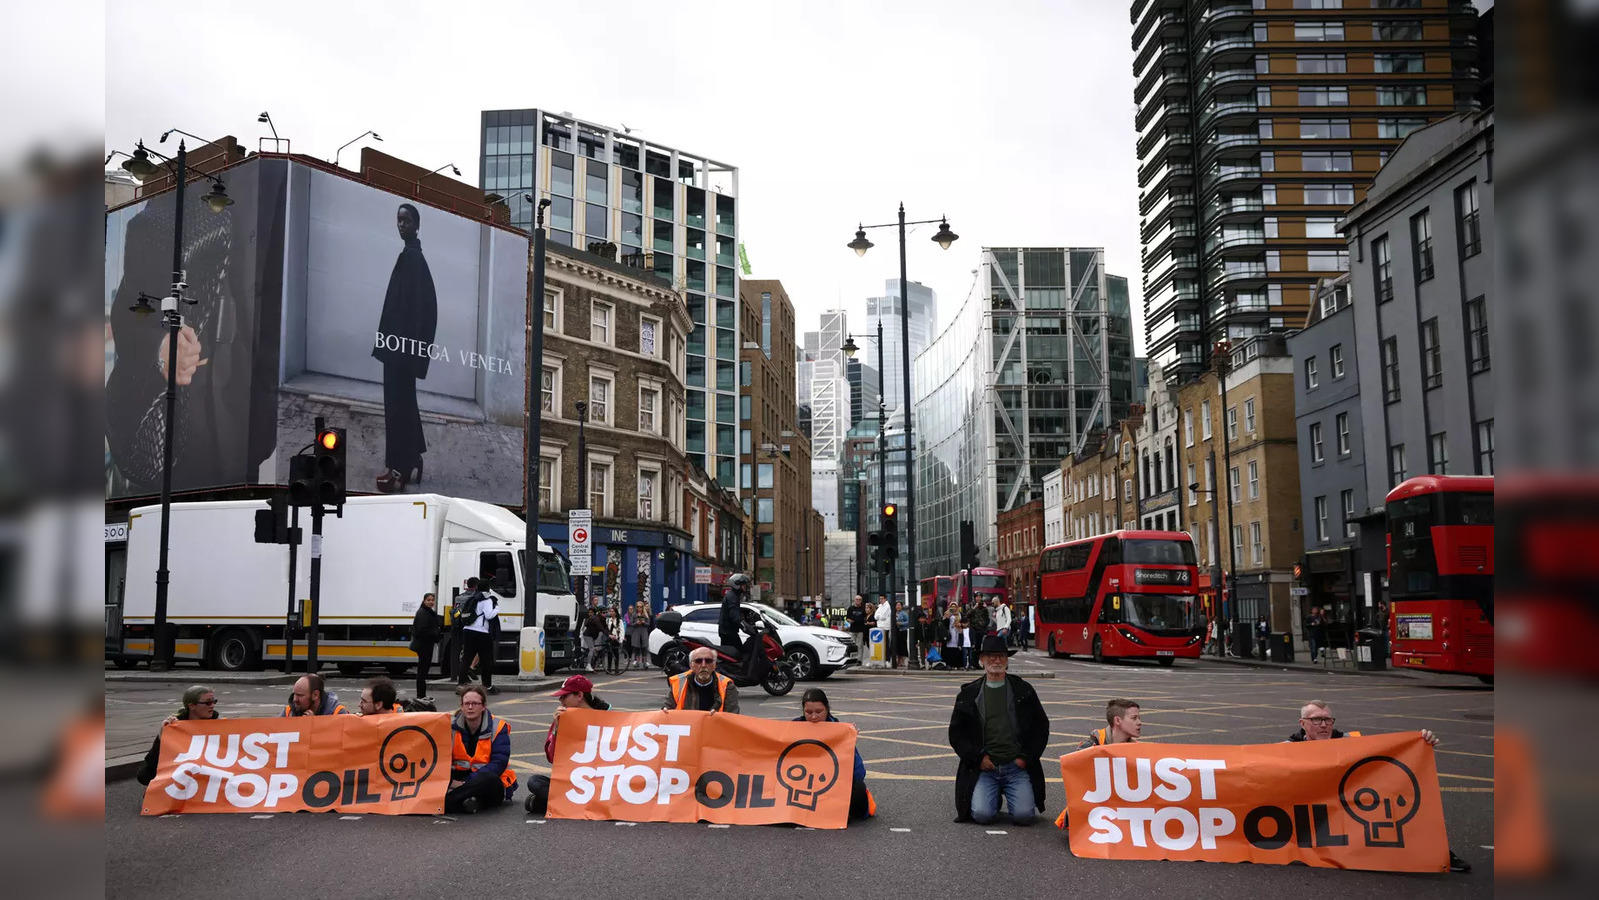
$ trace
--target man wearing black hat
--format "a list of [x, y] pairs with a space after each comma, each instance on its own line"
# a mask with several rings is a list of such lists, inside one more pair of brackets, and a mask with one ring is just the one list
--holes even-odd
[[984, 676], [962, 686], [955, 701], [949, 728], [949, 743], [960, 760], [955, 781], [957, 822], [974, 821], [982, 825], [993, 821], [998, 813], [1002, 796], [1016, 826], [1028, 826], [1045, 807], [1045, 780], [1040, 758], [1049, 740], [1049, 722], [1035, 689], [1022, 678], [1007, 674], [1009, 656], [1004, 641], [996, 635], [984, 636], [979, 653]]

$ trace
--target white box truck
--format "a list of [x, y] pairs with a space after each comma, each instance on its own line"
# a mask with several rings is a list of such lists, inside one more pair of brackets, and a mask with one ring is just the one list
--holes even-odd
[[[495, 655], [502, 664], [517, 659], [519, 631], [525, 624], [545, 627], [550, 670], [572, 664], [577, 606], [564, 561], [541, 539], [531, 573], [524, 558], [525, 523], [520, 517], [494, 504], [431, 494], [350, 497], [341, 516], [324, 516], [319, 604], [319, 662], [331, 662], [350, 675], [369, 665], [384, 665], [397, 676], [418, 662], [409, 645], [411, 623], [425, 593], [436, 593], [440, 615], [445, 615], [468, 577], [492, 576], [501, 607], [502, 635]], [[225, 671], [256, 669], [285, 657], [285, 623], [290, 621], [289, 545], [255, 542], [255, 513], [268, 507], [264, 499], [171, 504], [167, 621], [176, 627], [175, 657]], [[146, 505], [130, 512], [120, 651], [110, 647], [109, 656], [123, 666], [152, 656], [161, 507]], [[295, 665], [305, 661], [312, 542], [309, 510], [301, 510], [294, 590]], [[525, 605], [531, 579], [536, 599], [530, 615]]]

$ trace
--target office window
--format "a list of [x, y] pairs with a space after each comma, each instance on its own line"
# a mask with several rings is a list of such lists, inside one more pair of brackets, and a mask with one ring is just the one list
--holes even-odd
[[1264, 545], [1262, 525], [1259, 521], [1252, 521], [1250, 525], [1250, 531], [1253, 562], [1258, 565], [1264, 562]]
[[1306, 184], [1304, 188], [1305, 205], [1322, 205], [1349, 206], [1354, 203], [1354, 189], [1353, 184]]
[[611, 377], [591, 374], [588, 407], [589, 419], [590, 423], [610, 425], [611, 421], [611, 399], [613, 383]]
[[1427, 124], [1427, 120], [1423, 118], [1378, 118], [1378, 137], [1388, 139], [1401, 139]]
[[1468, 338], [1469, 370], [1473, 373], [1485, 371], [1490, 367], [1490, 350], [1485, 297], [1479, 296], [1466, 302]]
[[657, 486], [660, 478], [659, 471], [640, 468], [638, 476], [638, 518], [645, 520], [655, 520], [657, 509], [656, 502]]
[[1424, 56], [1417, 52], [1406, 52], [1402, 53], [1374, 53], [1374, 73], [1420, 73], [1424, 71]]
[[1341, 456], [1351, 454], [1351, 439], [1349, 423], [1349, 413], [1341, 412], [1335, 415], [1335, 426], [1337, 453]]
[[660, 393], [659, 389], [653, 387], [641, 386], [639, 396], [639, 415], [638, 430], [643, 433], [654, 434], [659, 434], [659, 418], [658, 414]]
[[1297, 54], [1296, 59], [1296, 71], [1301, 74], [1315, 74], [1342, 73], [1346, 72], [1346, 59], [1344, 54]]
[[1347, 271], [1349, 266], [1349, 258], [1347, 250], [1332, 250], [1315, 249], [1307, 251], [1307, 267], [1308, 271], [1329, 272], [1340, 272]]
[[1249, 499], [1258, 499], [1260, 495], [1260, 487], [1258, 461], [1252, 460], [1248, 462]]
[[1240, 559], [1244, 557], [1243, 532], [1243, 525], [1235, 525], [1231, 527], [1232, 539], [1233, 558]]
[[589, 505], [596, 515], [611, 515], [611, 500], [610, 484], [612, 465], [608, 462], [591, 460], [589, 468]]
[[552, 512], [556, 510], [556, 503], [555, 499], [558, 495], [558, 487], [557, 482], [559, 470], [558, 458], [541, 455], [539, 466], [539, 482], [538, 489], [540, 510], [544, 512]]
[[1301, 118], [1299, 124], [1301, 139], [1346, 139], [1350, 137], [1350, 124], [1348, 119], [1306, 118]]
[[1373, 268], [1375, 279], [1376, 296], [1379, 303], [1384, 303], [1393, 299], [1392, 262], [1389, 236], [1385, 235], [1372, 240]]
[[1347, 172], [1353, 169], [1351, 151], [1307, 151], [1302, 154], [1302, 170], [1308, 172]]
[[1455, 194], [1461, 252], [1463, 257], [1469, 257], [1481, 253], [1481, 240], [1480, 215], [1477, 182], [1472, 180], [1456, 190]]
[[1425, 210], [1410, 219], [1414, 259], [1418, 283], [1431, 279], [1434, 274], [1434, 265], [1430, 219], [1430, 211]]
[[1390, 487], [1396, 486], [1408, 478], [1408, 472], [1404, 443], [1390, 445], [1389, 452], [1390, 478]]
[[1328, 518], [1328, 508], [1326, 496], [1316, 496], [1313, 501], [1316, 524], [1316, 537], [1318, 541], [1325, 542], [1329, 540]]
[[770, 489], [774, 487], [774, 483], [775, 467], [773, 463], [759, 463], [756, 467], [756, 487], [759, 489]]
[[1429, 435], [1428, 450], [1428, 466], [1430, 474], [1439, 475], [1448, 475], [1448, 458], [1447, 435], [1446, 431]]
[[1438, 319], [1434, 317], [1423, 322], [1421, 327], [1422, 361], [1424, 389], [1429, 390], [1441, 387], [1442, 382], [1441, 359], [1441, 349], [1439, 343]]
[[1226, 413], [1226, 424], [1227, 440], [1230, 442], [1237, 440], [1237, 411], [1236, 407], [1229, 407]]
[[1391, 337], [1381, 341], [1380, 360], [1383, 394], [1385, 403], [1394, 403], [1400, 399], [1399, 360], [1397, 345], [1397, 338]]
[[1380, 41], [1412, 41], [1421, 40], [1423, 36], [1423, 29], [1420, 21], [1409, 20], [1405, 21], [1379, 21], [1373, 24], [1374, 38]]
[[[1338, 225], [1338, 219], [1334, 217], [1308, 217], [1305, 221], [1306, 238], [1339, 238]], [[1347, 267], [1347, 250], [1345, 250], [1345, 263]]]
[[1376, 92], [1378, 105], [1387, 106], [1422, 106], [1427, 104], [1426, 89], [1421, 86], [1385, 86], [1378, 87]]
[[1494, 419], [1489, 419], [1476, 423], [1477, 464], [1478, 474], [1485, 475], [1494, 475]]
[[1348, 106], [1348, 94], [1346, 86], [1302, 86], [1297, 89], [1297, 105], [1307, 107], [1317, 107]]
[[1196, 465], [1189, 462], [1186, 466], [1186, 473], [1185, 488], [1187, 491], [1187, 499], [1189, 507], [1197, 505], [1198, 492], [1194, 486], [1197, 485], [1196, 470]]
[[774, 520], [774, 499], [769, 497], [761, 497], [756, 499], [757, 522], [761, 524], [771, 524]]
[[1330, 9], [1342, 9], [1342, 0], [1294, 0], [1293, 9], [1325, 10]]
[[1247, 398], [1244, 403], [1245, 421], [1245, 433], [1254, 433], [1256, 429], [1256, 421], [1255, 402], [1253, 398]]
[[1192, 447], [1194, 443], [1193, 410], [1190, 408], [1183, 411], [1183, 420], [1185, 440], [1185, 446]]
[[1342, 490], [1340, 495], [1343, 518], [1344, 534], [1346, 538], [1352, 538], [1356, 536], [1357, 524], [1353, 521], [1355, 516], [1354, 490]]
[[1335, 380], [1340, 379], [1345, 376], [1345, 370], [1343, 350], [1341, 344], [1337, 344], [1332, 346], [1329, 350], [1329, 358], [1332, 375]]
[[1209, 441], [1212, 437], [1211, 409], [1209, 400], [1202, 400], [1200, 421], [1202, 438]]
[[591, 340], [597, 343], [610, 345], [610, 338], [613, 308], [609, 303], [591, 302]]
[[1240, 473], [1238, 467], [1233, 467], [1229, 469], [1229, 495], [1231, 502], [1236, 503], [1240, 502]]
[[1422, 0], [1372, 0], [1372, 7], [1376, 9], [1418, 9], [1422, 7]]
[[1311, 458], [1314, 463], [1320, 463], [1324, 461], [1324, 452], [1323, 429], [1321, 423], [1311, 423], [1309, 427], [1309, 437], [1311, 449]]
[[1294, 40], [1303, 42], [1322, 41], [1344, 41], [1344, 30], [1342, 22], [1321, 22], [1294, 22]]

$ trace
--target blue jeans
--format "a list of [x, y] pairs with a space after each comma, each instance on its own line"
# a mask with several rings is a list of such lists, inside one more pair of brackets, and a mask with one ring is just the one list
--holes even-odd
[[1032, 783], [1029, 774], [1012, 762], [997, 765], [993, 771], [980, 772], [972, 797], [971, 814], [974, 821], [979, 824], [990, 824], [998, 813], [1001, 793], [1016, 825], [1029, 825], [1037, 815]]

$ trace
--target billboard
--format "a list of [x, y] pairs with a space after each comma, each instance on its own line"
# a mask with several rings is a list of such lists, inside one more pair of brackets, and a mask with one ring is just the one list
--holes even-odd
[[[255, 158], [222, 173], [235, 204], [215, 214], [201, 201], [205, 182], [192, 183], [185, 199], [183, 260], [189, 286], [180, 336], [173, 457], [173, 489], [183, 491], [253, 483], [287, 483], [289, 458], [309, 443], [316, 415], [347, 430], [347, 487], [355, 493], [428, 491], [510, 505], [522, 504], [523, 341], [526, 318], [527, 237], [292, 160]], [[165, 331], [159, 315], [134, 312], [140, 293], [152, 296], [155, 309], [170, 289], [173, 245], [173, 193], [107, 213], [105, 264], [106, 352], [105, 497], [150, 496], [159, 492], [165, 423]]]

